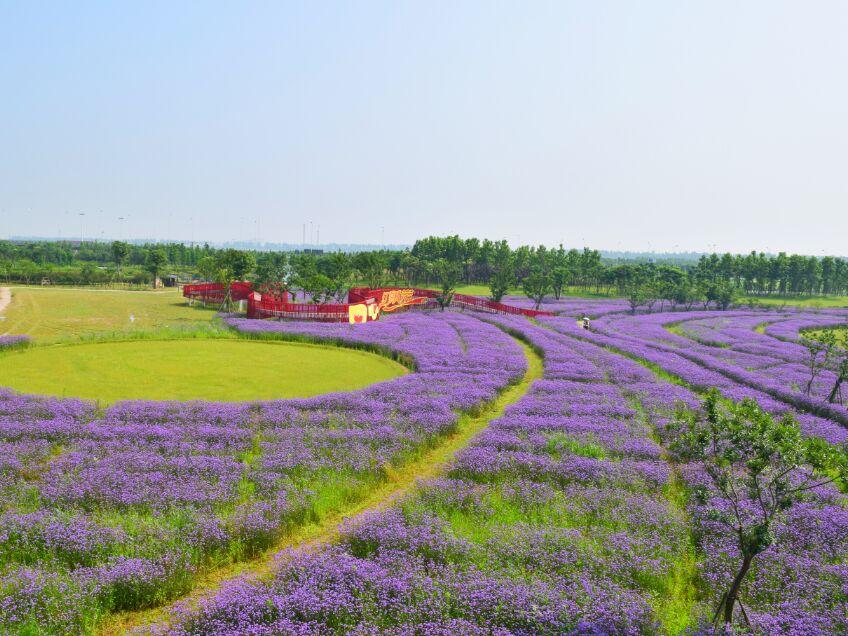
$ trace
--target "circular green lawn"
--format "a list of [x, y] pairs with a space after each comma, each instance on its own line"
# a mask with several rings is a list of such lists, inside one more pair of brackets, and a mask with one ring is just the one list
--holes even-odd
[[237, 401], [311, 396], [328, 392], [353, 390], [403, 374], [407, 369], [379, 355], [344, 348], [285, 342], [211, 339], [157, 341], [147, 340], [34, 347], [0, 355], [0, 385], [26, 393], [93, 399], [105, 403], [128, 399]]

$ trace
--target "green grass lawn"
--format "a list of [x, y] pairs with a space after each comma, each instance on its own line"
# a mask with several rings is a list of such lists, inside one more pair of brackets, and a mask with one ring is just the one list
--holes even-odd
[[103, 332], [144, 331], [169, 326], [189, 326], [210, 322], [216, 313], [208, 309], [189, 307], [176, 289], [157, 291], [135, 291], [48, 287], [12, 287], [12, 302], [0, 318], [0, 333], [27, 334], [42, 343], [71, 339]]
[[109, 403], [124, 399], [183, 400], [202, 399], [220, 401], [234, 401], [312, 396], [329, 392], [353, 390], [406, 373], [405, 367], [379, 355], [331, 346], [284, 342], [208, 338], [185, 340], [146, 340], [37, 346], [0, 355], [0, 385], [28, 393], [87, 398]]
[[738, 304], [745, 304], [753, 300], [763, 305], [774, 306], [779, 306], [783, 305], [816, 308], [841, 307], [848, 307], [848, 296], [765, 296], [743, 297], [739, 299]]

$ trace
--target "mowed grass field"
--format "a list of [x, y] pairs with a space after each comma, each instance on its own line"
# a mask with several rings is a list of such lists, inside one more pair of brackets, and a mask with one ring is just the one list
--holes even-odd
[[145, 340], [45, 346], [13, 351], [0, 356], [0, 385], [26, 393], [94, 399], [106, 404], [125, 399], [240, 401], [311, 396], [331, 392], [358, 389], [375, 382], [391, 379], [406, 372], [403, 366], [382, 356], [330, 346], [320, 346], [300, 343], [230, 339], [189, 339], [185, 340]]
[[848, 296], [805, 296], [766, 296], [742, 297], [738, 302], [741, 304], [749, 303], [752, 299], [762, 305], [775, 306], [782, 306], [782, 305], [812, 308], [839, 308], [848, 307]]
[[107, 332], [147, 331], [161, 327], [190, 326], [210, 322], [216, 313], [212, 310], [196, 307], [189, 307], [177, 289], [158, 291], [133, 291], [98, 289], [47, 287], [11, 287], [12, 302], [0, 316], [0, 334], [26, 334], [40, 342], [52, 342]]
[[107, 404], [124, 399], [241, 401], [312, 396], [330, 392], [354, 390], [407, 373], [406, 368], [384, 356], [340, 347], [278, 341], [244, 339], [214, 323], [215, 310], [188, 306], [177, 290], [143, 291], [26, 287], [13, 287], [11, 303], [0, 316], [0, 333], [26, 334], [33, 338], [34, 346], [0, 354], [0, 385], [25, 393], [84, 398]]

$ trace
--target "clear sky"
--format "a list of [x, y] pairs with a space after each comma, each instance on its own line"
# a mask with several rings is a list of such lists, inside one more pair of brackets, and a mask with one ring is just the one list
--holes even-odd
[[639, 250], [784, 250], [815, 254], [848, 252], [848, 1], [828, 1], [460, 2], [85, 2], [0, 0], [0, 238], [12, 234], [178, 238], [200, 240], [256, 239], [300, 242], [304, 222], [325, 242], [381, 243], [383, 227], [387, 243], [411, 242], [422, 235], [457, 233], [510, 241]]

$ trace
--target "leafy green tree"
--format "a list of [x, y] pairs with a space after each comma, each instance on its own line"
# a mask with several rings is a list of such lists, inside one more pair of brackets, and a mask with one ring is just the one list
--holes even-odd
[[148, 252], [145, 265], [146, 270], [151, 274], [153, 281], [153, 286], [156, 287], [156, 282], [161, 272], [168, 265], [168, 259], [164, 250], [160, 248]]
[[695, 302], [695, 288], [687, 277], [683, 277], [680, 281], [669, 290], [668, 299], [673, 310], [679, 305], [683, 305], [688, 311]]
[[461, 279], [462, 271], [460, 264], [443, 259], [437, 259], [432, 267], [432, 274], [439, 287], [439, 294], [436, 299], [442, 311], [452, 303], [456, 288]]
[[512, 252], [506, 241], [502, 240], [497, 242], [492, 245], [492, 267], [488, 282], [490, 290], [490, 299], [496, 302], [500, 302], [509, 289], [514, 283], [515, 279], [514, 270], [514, 265]]
[[129, 253], [129, 246], [127, 243], [120, 241], [113, 241], [110, 246], [111, 250], [112, 260], [114, 262], [117, 274], [120, 275], [122, 266]]
[[534, 306], [538, 311], [545, 297], [551, 290], [552, 281], [551, 272], [551, 260], [550, 253], [545, 246], [540, 246], [529, 251], [527, 258], [529, 270], [522, 280], [522, 287], [526, 295], [534, 301]]
[[810, 395], [814, 384], [821, 371], [828, 367], [830, 361], [836, 347], [836, 334], [831, 330], [825, 330], [823, 334], [817, 339], [813, 338], [802, 338], [801, 343], [807, 350], [806, 364], [809, 374], [809, 378], [805, 387], [804, 394]]
[[206, 281], [212, 281], [217, 279], [218, 275], [218, 263], [215, 257], [211, 256], [204, 256], [198, 261], [196, 269], [199, 275]]
[[229, 273], [231, 280], [236, 281], [245, 280], [256, 266], [256, 261], [253, 253], [241, 250], [233, 249], [227, 249], [218, 254], [217, 258], [219, 270], [224, 269]]
[[328, 276], [319, 272], [314, 272], [303, 281], [303, 290], [309, 294], [311, 302], [317, 304], [325, 304], [333, 300], [336, 292], [336, 282]]
[[560, 299], [564, 290], [573, 276], [573, 271], [570, 269], [568, 255], [561, 244], [556, 250], [552, 250], [549, 257], [550, 265], [551, 289], [556, 299]]
[[96, 279], [98, 271], [95, 265], [89, 262], [90, 263], [84, 263], [80, 269], [80, 279], [83, 284], [92, 284]]
[[257, 264], [254, 280], [258, 290], [263, 294], [266, 294], [278, 299], [283, 297], [283, 293], [288, 290], [289, 284], [289, 278], [288, 259], [286, 253], [270, 253]]
[[38, 271], [38, 267], [32, 260], [26, 259], [21, 259], [14, 262], [13, 274], [26, 284], [30, 283], [31, 279], [35, 277]]
[[385, 279], [387, 264], [386, 260], [382, 254], [377, 252], [360, 252], [355, 255], [353, 261], [353, 265], [360, 275], [365, 281], [368, 287], [374, 289], [380, 288], [383, 284]]
[[293, 292], [300, 289], [306, 292], [307, 288], [312, 286], [311, 278], [318, 274], [317, 263], [316, 258], [310, 254], [295, 254], [290, 259], [290, 283]]
[[534, 269], [526, 276], [522, 282], [522, 287], [524, 292], [534, 303], [535, 309], [539, 310], [546, 295], [549, 293], [551, 285], [551, 278], [549, 274], [540, 269]]
[[694, 494], [702, 504], [709, 506], [712, 518], [722, 526], [740, 551], [741, 561], [715, 611], [714, 622], [721, 618], [728, 630], [732, 629], [735, 608], [738, 604], [747, 622], [747, 615], [740, 599], [740, 590], [754, 559], [778, 541], [773, 527], [808, 491], [848, 477], [848, 453], [816, 437], [803, 437], [797, 423], [790, 414], [776, 421], [753, 400], [725, 405], [716, 389], [711, 389], [704, 402], [704, 414], [681, 412], [669, 427], [670, 448], [678, 461], [701, 463], [709, 479], [709, 486], [697, 488]]
[[739, 294], [738, 288], [732, 283], [728, 281], [720, 281], [711, 286], [710, 291], [711, 291], [712, 299], [721, 310], [726, 310], [737, 301]]
[[330, 280], [332, 289], [331, 296], [338, 302], [343, 302], [351, 285], [354, 283], [354, 268], [351, 259], [344, 253], [339, 252], [330, 255], [326, 258], [319, 262], [319, 268], [326, 277]]
[[627, 300], [632, 314], [635, 314], [639, 307], [645, 305], [648, 301], [649, 297], [647, 285], [643, 283], [638, 283], [630, 286], [627, 293]]

